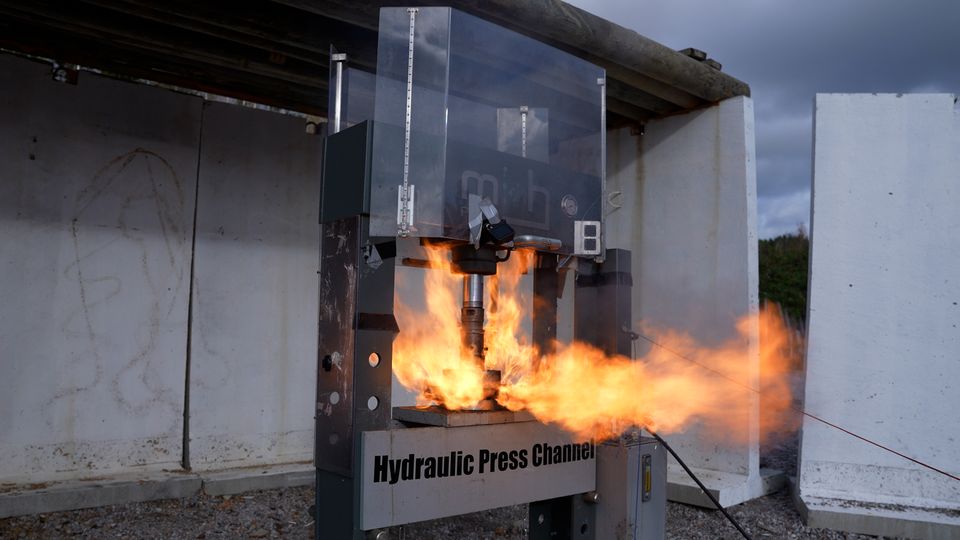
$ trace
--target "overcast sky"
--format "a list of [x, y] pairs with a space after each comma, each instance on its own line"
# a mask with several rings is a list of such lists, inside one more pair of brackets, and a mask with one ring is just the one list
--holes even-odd
[[755, 104], [758, 165], [758, 205], [760, 238], [767, 238], [795, 230], [801, 222], [808, 228], [811, 172], [813, 95], [820, 92], [943, 92], [960, 94], [960, 0], [565, 0], [570, 3], [676, 49], [698, 47], [723, 64], [723, 71], [750, 84]]

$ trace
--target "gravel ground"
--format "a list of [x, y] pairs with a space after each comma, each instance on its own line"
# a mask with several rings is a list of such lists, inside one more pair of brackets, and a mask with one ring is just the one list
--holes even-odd
[[[196, 496], [184, 499], [120, 505], [65, 512], [0, 519], [0, 538], [120, 538], [137, 539], [314, 538], [313, 521], [307, 510], [313, 501], [313, 488], [302, 487], [255, 492], [233, 497]], [[409, 525], [394, 530], [391, 537], [396, 540], [526, 540], [527, 511], [525, 505]], [[786, 491], [729, 508], [730, 512], [755, 539], [863, 539], [872, 538], [804, 527]], [[739, 535], [720, 513], [669, 502], [667, 518], [667, 539], [737, 539]]]
[[[314, 488], [300, 487], [256, 492], [226, 497], [199, 495], [183, 499], [119, 505], [65, 512], [0, 519], [0, 538], [118, 538], [139, 539], [314, 538], [314, 528], [309, 509], [313, 502]], [[391, 538], [397, 540], [526, 540], [527, 506], [516, 506], [394, 528]], [[787, 491], [781, 492], [732, 507], [728, 510], [755, 539], [859, 539], [874, 538], [804, 527]], [[667, 523], [667, 538], [680, 540], [741, 538], [719, 512], [668, 502]], [[761, 448], [761, 465], [795, 474], [797, 445], [796, 433], [787, 433]]]
[[[157, 538], [184, 539], [259, 538], [314, 538], [313, 521], [308, 511], [313, 499], [313, 488], [301, 487], [255, 492], [239, 496], [223, 497], [200, 495], [184, 499], [148, 502], [12, 518], [0, 520], [0, 538], [119, 538], [138, 539]], [[526, 540], [527, 509], [524, 505], [410, 525], [393, 530], [392, 539], [405, 540]], [[858, 539], [870, 537], [805, 528], [786, 491], [730, 508], [730, 512], [755, 539]], [[669, 502], [667, 518], [667, 539], [737, 539], [739, 535], [719, 512]]]

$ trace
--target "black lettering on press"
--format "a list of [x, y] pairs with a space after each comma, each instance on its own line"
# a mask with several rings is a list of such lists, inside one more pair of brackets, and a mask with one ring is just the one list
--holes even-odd
[[402, 474], [401, 479], [405, 481], [412, 480], [414, 476], [414, 467], [415, 457], [412, 453], [402, 460]]
[[388, 480], [388, 468], [389, 460], [387, 455], [379, 455], [375, 456], [374, 469], [374, 483], [385, 482]]
[[484, 473], [484, 466], [490, 463], [490, 458], [491, 454], [489, 450], [485, 449], [481, 449], [479, 452], [479, 473]]
[[391, 485], [395, 484], [399, 481], [401, 474], [401, 470], [402, 464], [400, 460], [390, 460], [390, 478], [389, 482]]
[[497, 470], [502, 471], [506, 470], [508, 466], [509, 456], [508, 452], [499, 452], [497, 456]]

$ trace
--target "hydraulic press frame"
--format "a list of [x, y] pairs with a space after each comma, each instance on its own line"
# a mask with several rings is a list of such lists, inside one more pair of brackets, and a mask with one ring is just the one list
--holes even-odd
[[[361, 513], [371, 500], [364, 493], [364, 436], [402, 429], [405, 437], [436, 437], [436, 429], [487, 430], [481, 437], [508, 432], [546, 437], [543, 424], [533, 421], [503, 423], [504, 428], [477, 425], [452, 428], [405, 427], [391, 418], [391, 363], [393, 337], [400, 331], [393, 313], [397, 238], [370, 237], [368, 220], [371, 123], [364, 123], [328, 137], [325, 155], [337, 158], [327, 160], [323, 192], [316, 426], [316, 538], [357, 539], [386, 534], [383, 527], [364, 528], [364, 524], [378, 521]], [[662, 446], [632, 430], [619, 439], [595, 444], [593, 489], [570, 495], [571, 486], [589, 484], [572, 482], [556, 484], [561, 496], [530, 500], [530, 539], [661, 538], [664, 530], [666, 457]], [[533, 340], [547, 352], [555, 341], [558, 315], [557, 304], [565, 274], [575, 273], [574, 338], [597, 346], [609, 354], [630, 355], [630, 289], [632, 282], [629, 251], [610, 249], [601, 263], [591, 258], [575, 258], [576, 268], [559, 268], [560, 256], [538, 252], [533, 269], [534, 294]], [[470, 511], [518, 503], [508, 497], [495, 497]], [[509, 487], [511, 475], [523, 473], [504, 470], [497, 478]], [[394, 515], [383, 523], [401, 524], [405, 517]], [[529, 481], [517, 475], [517, 483]], [[536, 493], [549, 493], [549, 486]], [[582, 467], [571, 472], [582, 475]]]

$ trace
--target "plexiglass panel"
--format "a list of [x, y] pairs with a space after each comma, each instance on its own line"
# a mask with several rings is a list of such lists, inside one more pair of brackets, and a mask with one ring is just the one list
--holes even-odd
[[471, 193], [490, 198], [518, 234], [533, 234], [561, 239], [565, 252], [572, 252], [575, 221], [599, 221], [601, 211], [602, 117], [603, 70], [574, 56], [465, 13], [447, 8], [419, 8], [413, 15], [413, 59], [410, 65], [411, 12], [405, 8], [382, 8], [380, 20], [373, 153], [371, 213], [374, 235], [392, 236], [397, 233], [398, 187], [403, 184], [408, 73], [412, 76], [408, 170], [408, 183], [415, 186], [412, 236], [465, 240], [469, 239], [467, 200]]
[[341, 130], [365, 121], [373, 119], [376, 78], [374, 74], [355, 68], [346, 68], [344, 72], [343, 90], [341, 108]]
[[[350, 66], [348, 56], [346, 61], [331, 60], [329, 79], [328, 105], [329, 119], [328, 134], [333, 134], [362, 122], [373, 120], [374, 111], [376, 80], [375, 74]], [[337, 89], [340, 85], [340, 126], [334, 126], [337, 106]], [[331, 59], [338, 52], [332, 46], [330, 51]], [[337, 81], [338, 73], [342, 80]], [[337, 69], [338, 64], [341, 69]]]

